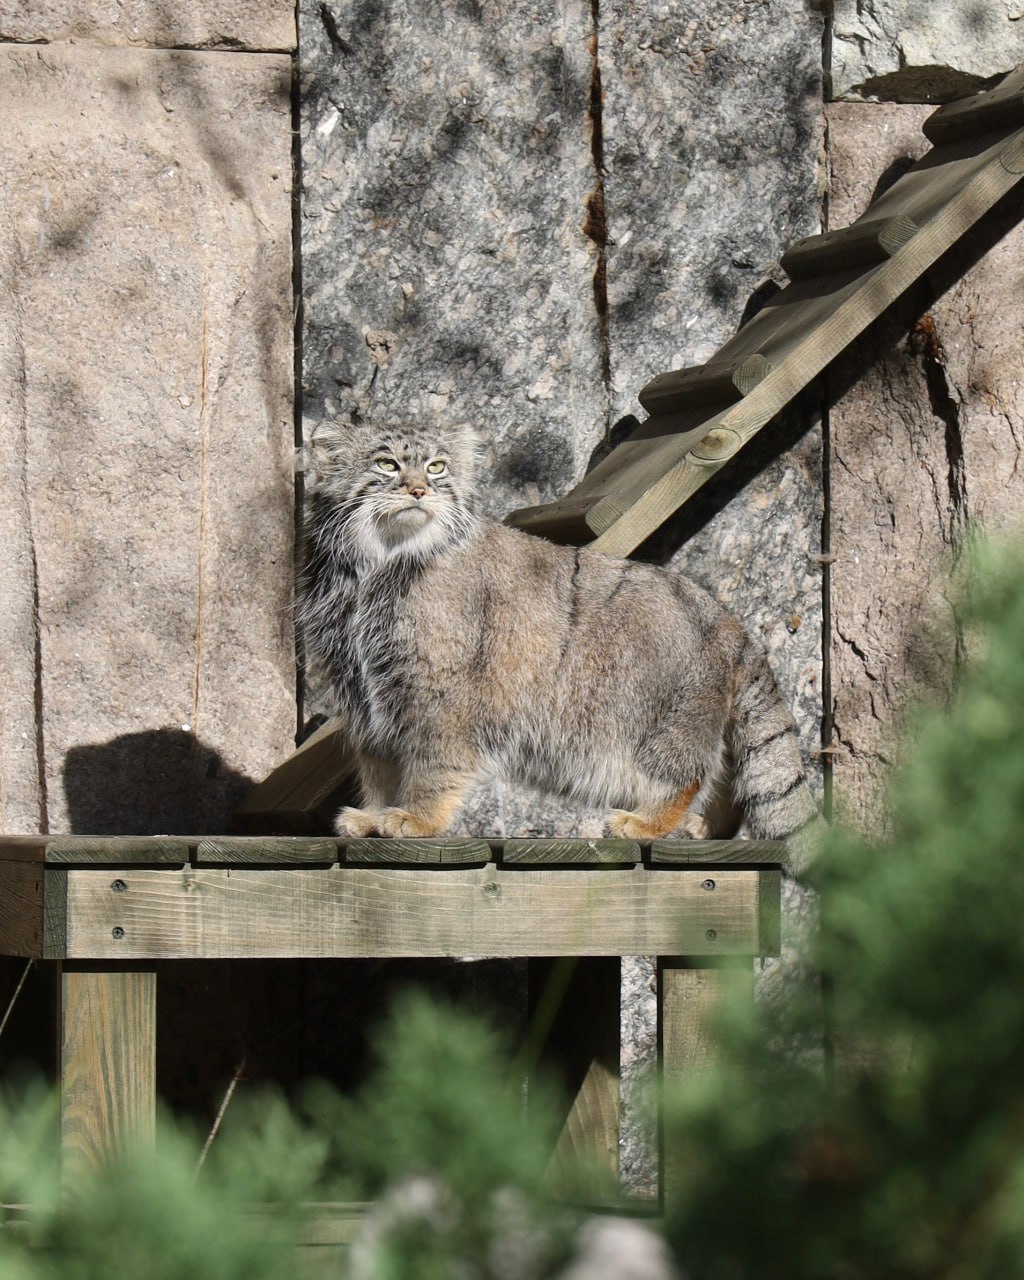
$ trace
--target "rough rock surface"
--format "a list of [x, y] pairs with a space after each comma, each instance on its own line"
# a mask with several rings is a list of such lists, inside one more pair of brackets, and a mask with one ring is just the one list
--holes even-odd
[[[290, 600], [292, 571], [289, 58], [278, 55], [164, 53], [52, 46], [7, 47], [0, 54], [0, 94], [6, 106], [0, 160], [9, 180], [4, 210], [3, 332], [14, 337], [2, 354], [12, 376], [4, 392], [5, 518], [15, 550], [11, 661], [18, 697], [5, 709], [0, 774], [18, 799], [17, 823], [54, 830], [155, 832], [222, 829], [248, 778], [266, 773], [289, 749], [294, 727]], [[46, 814], [32, 813], [32, 768], [37, 746], [45, 767]]]
[[599, 6], [605, 210], [607, 215], [607, 292], [613, 422], [640, 411], [635, 395], [650, 378], [669, 369], [703, 363], [736, 328], [748, 300], [776, 271], [777, 260], [792, 241], [817, 230], [821, 121], [821, 18], [809, 6], [768, 3], [763, 0], [717, 0], [653, 5], [633, 0], [609, 0]]
[[[920, 696], [944, 698], [952, 687], [962, 644], [951, 577], [960, 561], [969, 532], [1019, 529], [1024, 483], [1018, 471], [1024, 434], [1024, 384], [1019, 343], [1019, 307], [1024, 274], [1024, 229], [1014, 224], [1020, 208], [996, 213], [932, 271], [910, 300], [866, 335], [834, 370], [836, 399], [830, 414], [831, 445], [832, 607], [832, 692], [836, 742], [835, 785], [839, 810], [869, 832], [885, 828], [885, 810], [881, 795], [908, 707]], [[863, 212], [882, 177], [894, 178], [928, 147], [919, 127], [929, 113], [920, 107], [834, 105], [829, 111], [832, 182], [829, 201], [831, 225], [842, 226]]]
[[908, 103], [943, 101], [972, 92], [991, 77], [1007, 73], [1024, 59], [1024, 4], [1019, 0], [908, 0], [835, 0], [831, 44], [832, 93], [838, 99], [874, 99]]
[[477, 423], [490, 447], [488, 506], [498, 514], [519, 503], [544, 501], [563, 491], [580, 471], [605, 427], [599, 326], [592, 302], [597, 249], [584, 230], [587, 197], [594, 183], [588, 112], [591, 72], [589, 7], [571, 2], [557, 9], [529, 0], [501, 6], [397, 4], [355, 7], [305, 0], [301, 17], [303, 199], [304, 391], [308, 417], [368, 410], [378, 416], [432, 415]]
[[163, 49], [216, 48], [255, 50], [292, 50], [296, 41], [295, 15], [292, 0], [205, 0], [201, 3], [159, 0], [120, 0], [115, 4], [99, 0], [0, 0], [0, 41], [31, 42], [75, 41], [109, 45], [144, 45]]

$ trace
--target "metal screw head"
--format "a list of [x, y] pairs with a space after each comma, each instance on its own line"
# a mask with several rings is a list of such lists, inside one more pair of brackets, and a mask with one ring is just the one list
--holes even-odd
[[493, 897], [499, 893], [499, 886], [496, 882], [488, 881], [483, 886], [483, 892], [487, 895]]
[[123, 879], [114, 879], [111, 885], [111, 889], [115, 892], [126, 892], [127, 886]]
[[701, 887], [706, 891], [713, 891], [716, 887], [716, 883], [713, 879], [709, 878], [702, 881]]
[[122, 939], [125, 935], [125, 931], [123, 927], [119, 926], [114, 926], [111, 931], [111, 936], [116, 940]]
[[717, 938], [717, 930], [713, 929], [707, 929], [705, 935], [706, 941], [715, 941]]

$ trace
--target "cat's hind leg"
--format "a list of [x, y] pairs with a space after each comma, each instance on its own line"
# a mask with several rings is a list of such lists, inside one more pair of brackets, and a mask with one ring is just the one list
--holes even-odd
[[649, 839], [663, 837], [679, 828], [684, 821], [691, 804], [701, 788], [701, 781], [695, 780], [662, 805], [641, 811], [615, 809], [610, 812], [605, 821], [606, 826], [612, 836], [636, 839]]

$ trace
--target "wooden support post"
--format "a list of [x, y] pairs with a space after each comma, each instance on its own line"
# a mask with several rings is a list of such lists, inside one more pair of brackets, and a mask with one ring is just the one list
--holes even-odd
[[152, 968], [131, 968], [87, 962], [65, 963], [61, 966], [60, 997], [61, 1146], [64, 1177], [86, 1166], [100, 1164], [106, 1157], [155, 1138], [155, 1105], [156, 973]]
[[535, 958], [529, 962], [529, 996], [531, 1031], [538, 1038], [531, 1054], [563, 1089], [566, 1102], [564, 1120], [550, 1166], [551, 1182], [559, 1194], [579, 1194], [582, 1189], [571, 1185], [572, 1164], [581, 1158], [587, 1165], [616, 1177], [618, 1172], [619, 1121], [620, 966], [619, 957], [576, 958], [564, 957], [555, 960]]
[[[681, 959], [659, 958], [657, 998], [662, 1090], [667, 1091], [693, 1073], [706, 1071], [714, 1066], [716, 1055], [713, 1027], [715, 1013], [724, 997], [753, 999], [753, 965], [750, 957], [706, 958]], [[660, 1135], [660, 1191], [662, 1202], [671, 1195], [674, 1177], [678, 1175], [678, 1165], [674, 1164], [671, 1150], [666, 1150], [664, 1130]]]

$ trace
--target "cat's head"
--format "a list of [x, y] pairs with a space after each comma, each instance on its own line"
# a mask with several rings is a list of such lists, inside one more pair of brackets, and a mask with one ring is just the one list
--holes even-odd
[[469, 537], [476, 526], [475, 477], [477, 440], [470, 428], [461, 427], [438, 429], [421, 426], [384, 427], [367, 424], [351, 425], [330, 422], [318, 425], [305, 449], [304, 466], [307, 489], [326, 498], [351, 553], [371, 562], [406, 554], [425, 558]]

